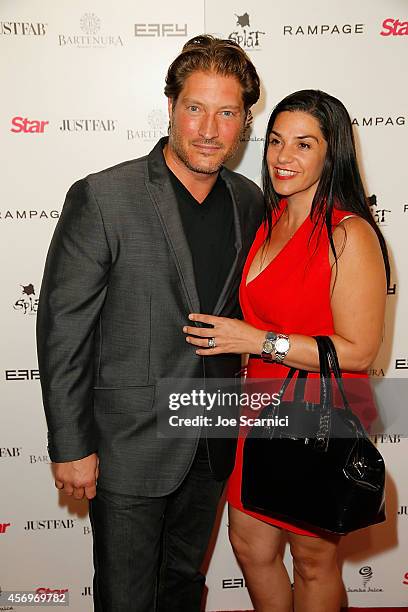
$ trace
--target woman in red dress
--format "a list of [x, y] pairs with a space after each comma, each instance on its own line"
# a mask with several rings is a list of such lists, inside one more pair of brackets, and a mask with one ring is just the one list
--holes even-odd
[[[190, 314], [190, 320], [211, 324], [213, 328], [200, 329], [197, 339], [198, 327], [185, 327], [186, 340], [199, 348], [195, 351], [200, 355], [227, 353], [249, 353], [247, 378], [268, 379], [284, 379], [290, 367], [317, 372], [320, 364], [314, 335], [329, 335], [334, 342], [344, 378], [364, 378], [381, 344], [389, 267], [385, 242], [370, 213], [358, 168], [350, 119], [346, 109], [339, 100], [321, 91], [305, 90], [290, 95], [280, 102], [271, 115], [267, 129], [263, 162], [263, 184], [266, 206], [264, 222], [258, 232], [247, 259], [240, 289], [240, 300], [245, 322], [201, 314]], [[242, 454], [244, 438], [239, 437], [235, 467], [228, 486], [230, 540], [244, 574], [255, 612], [339, 612], [343, 588], [337, 561], [338, 537], [311, 531], [244, 509], [241, 502]], [[283, 531], [287, 534], [294, 563], [294, 592], [281, 556]], [[359, 415], [365, 426], [373, 419], [376, 411], [369, 401]]]

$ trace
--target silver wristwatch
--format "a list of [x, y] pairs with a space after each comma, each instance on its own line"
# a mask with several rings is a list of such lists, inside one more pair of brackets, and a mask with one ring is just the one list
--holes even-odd
[[281, 363], [285, 358], [290, 348], [290, 341], [288, 336], [283, 334], [277, 334], [273, 332], [267, 332], [265, 336], [265, 340], [262, 347], [262, 351], [261, 355], [263, 360], [267, 362], [276, 362]]

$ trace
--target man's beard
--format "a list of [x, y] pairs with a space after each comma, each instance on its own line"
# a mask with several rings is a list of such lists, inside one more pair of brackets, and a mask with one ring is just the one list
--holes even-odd
[[177, 129], [173, 120], [169, 134], [169, 145], [173, 151], [189, 170], [203, 174], [213, 174], [218, 172], [224, 163], [235, 155], [239, 147], [241, 132], [239, 134], [235, 142], [226, 150], [223, 144], [215, 140], [209, 139], [203, 139], [195, 141], [195, 144], [206, 145], [212, 145], [220, 147], [220, 151], [224, 153], [221, 159], [218, 159], [213, 165], [200, 165], [192, 163], [189, 157], [188, 151], [183, 144], [182, 140], [179, 136]]

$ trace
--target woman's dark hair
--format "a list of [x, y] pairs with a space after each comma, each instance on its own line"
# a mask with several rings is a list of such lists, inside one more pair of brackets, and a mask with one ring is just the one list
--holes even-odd
[[262, 170], [262, 178], [265, 201], [265, 212], [264, 219], [268, 227], [267, 240], [270, 239], [272, 228], [272, 214], [279, 209], [280, 197], [273, 187], [268, 168], [267, 157], [270, 135], [277, 117], [280, 113], [298, 111], [308, 113], [317, 120], [327, 145], [327, 151], [321, 176], [312, 204], [310, 216], [314, 224], [314, 230], [320, 231], [325, 223], [327, 230], [330, 244], [336, 263], [338, 258], [334, 245], [332, 234], [332, 212], [334, 208], [353, 212], [367, 221], [377, 234], [383, 256], [388, 286], [390, 281], [390, 265], [385, 240], [372, 215], [368, 204], [358, 166], [354, 139], [350, 117], [344, 105], [336, 98], [320, 90], [302, 90], [286, 96], [274, 109], [269, 120], [266, 133]]
[[260, 93], [260, 83], [258, 75], [254, 66], [244, 50], [233, 40], [216, 38], [209, 35], [199, 35], [188, 41], [184, 46], [182, 51], [169, 67], [166, 78], [165, 95], [175, 103], [184, 85], [186, 79], [195, 71], [213, 72], [226, 76], [233, 76], [237, 78], [242, 87], [242, 93], [245, 112], [246, 114], [250, 107], [258, 101]]

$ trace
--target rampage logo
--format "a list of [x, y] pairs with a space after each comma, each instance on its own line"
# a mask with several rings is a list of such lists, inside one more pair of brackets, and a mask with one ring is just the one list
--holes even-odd
[[397, 19], [388, 18], [383, 21], [382, 26], [383, 28], [379, 35], [386, 37], [391, 36], [408, 36], [408, 21], [401, 21]]
[[127, 129], [127, 140], [142, 140], [145, 142], [155, 142], [160, 138], [167, 135], [168, 118], [162, 110], [158, 109], [154, 109], [148, 114], [146, 123], [143, 128], [131, 129]]
[[67, 520], [59, 519], [47, 519], [49, 520], [28, 521], [23, 530], [29, 531], [50, 530], [71, 529], [75, 527], [75, 519], [65, 519]]
[[0, 212], [0, 220], [17, 220], [15, 221], [25, 220], [42, 219], [40, 220], [49, 219], [58, 219], [60, 215], [59, 211], [55, 210], [51, 210], [47, 211], [43, 210], [5, 210]]
[[406, 122], [405, 116], [387, 116], [378, 116], [374, 117], [369, 117], [353, 118], [351, 124], [360, 127], [379, 127], [400, 126], [404, 126]]
[[309, 24], [305, 25], [283, 25], [283, 35], [286, 36], [303, 36], [346, 35], [353, 35], [364, 34], [364, 24], [331, 24], [333, 25], [325, 24]]
[[40, 37], [46, 35], [46, 27], [49, 25], [46, 23], [20, 22], [8, 21], [0, 22], [0, 35], [7, 36], [29, 36]]
[[119, 47], [123, 47], [124, 44], [121, 36], [109, 34], [110, 35], [100, 34], [101, 22], [98, 16], [93, 13], [85, 13], [80, 20], [80, 27], [84, 34], [78, 34], [72, 35], [60, 34], [58, 38], [60, 47], [64, 47], [68, 46], [80, 48], [96, 48]]
[[117, 120], [109, 119], [64, 119], [61, 124], [59, 128], [61, 131], [78, 132], [114, 132], [117, 127]]
[[20, 298], [15, 302], [13, 306], [14, 310], [21, 312], [25, 315], [36, 315], [38, 308], [38, 298], [35, 297], [35, 292], [33, 284], [28, 284], [27, 286], [21, 285], [22, 289], [22, 293], [24, 297]]
[[236, 25], [239, 29], [229, 34], [228, 38], [239, 44], [243, 48], [247, 50], [260, 50], [262, 38], [266, 33], [260, 30], [251, 28], [249, 15], [246, 11], [244, 14], [240, 15], [235, 14], [236, 20]]
[[372, 213], [377, 225], [381, 226], [385, 226], [388, 224], [389, 218], [391, 211], [390, 209], [382, 209], [378, 208], [377, 200], [377, 196], [374, 194], [368, 197], [368, 202]]

